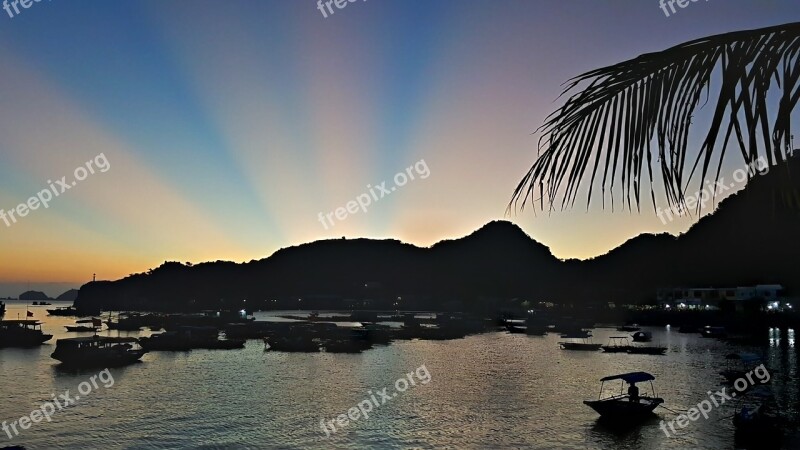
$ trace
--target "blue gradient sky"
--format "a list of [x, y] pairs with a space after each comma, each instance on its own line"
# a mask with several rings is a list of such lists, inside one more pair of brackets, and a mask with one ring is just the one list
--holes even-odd
[[[91, 279], [115, 279], [158, 266], [162, 261], [249, 260], [265, 257], [281, 247], [329, 237], [391, 237], [421, 245], [467, 234], [489, 221], [502, 218], [514, 187], [535, 158], [536, 128], [556, 105], [561, 83], [579, 73], [707, 35], [800, 20], [800, 5], [795, 1], [712, 1], [695, 3], [667, 18], [654, 0], [496, 0], [492, 1], [392, 0], [356, 2], [324, 19], [313, 0], [272, 1], [142, 0], [98, 2], [74, 1], [39, 2], [12, 19], [0, 11], [0, 207], [10, 209], [103, 152], [112, 166], [107, 173], [97, 173], [9, 228], [0, 221], [0, 296], [16, 295], [29, 285], [53, 295]], [[598, 256], [641, 232], [683, 232], [695, 219], [686, 217], [665, 225], [652, 213], [611, 212], [598, 206], [545, 215], [526, 212], [510, 218], [561, 258]], [[432, 173], [326, 230], [316, 217], [339, 207], [423, 158]], [[733, 157], [730, 168], [743, 165]]]

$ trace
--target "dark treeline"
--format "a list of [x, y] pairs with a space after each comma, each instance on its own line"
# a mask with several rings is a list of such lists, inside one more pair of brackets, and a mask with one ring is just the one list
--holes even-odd
[[136, 274], [114, 282], [92, 282], [81, 287], [76, 304], [83, 311], [110, 310], [166, 310], [183, 311], [218, 308], [259, 307], [308, 309], [362, 307], [395, 309], [398, 296], [401, 309], [489, 311], [507, 307], [511, 299], [562, 303], [574, 305], [653, 302], [658, 287], [742, 286], [769, 283], [783, 284], [792, 296], [800, 290], [800, 266], [795, 262], [800, 249], [800, 183], [795, 175], [800, 174], [800, 160], [796, 158], [752, 179], [746, 189], [724, 200], [716, 212], [702, 219], [682, 236], [642, 234], [604, 255], [588, 260], [559, 260], [546, 248], [509, 222], [495, 221], [464, 238], [440, 242], [427, 249], [391, 240], [345, 239], [319, 241], [283, 249], [265, 259], [241, 264], [220, 261], [193, 265], [170, 262], [146, 273]]

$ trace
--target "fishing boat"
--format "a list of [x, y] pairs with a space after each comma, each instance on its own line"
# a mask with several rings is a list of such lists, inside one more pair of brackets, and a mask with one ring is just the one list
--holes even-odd
[[[593, 409], [604, 419], [613, 421], [630, 422], [644, 419], [651, 415], [654, 409], [664, 402], [663, 398], [657, 396], [652, 382], [656, 378], [647, 372], [632, 372], [623, 374], [608, 376], [601, 379], [600, 393], [597, 400], [584, 401], [585, 404]], [[604, 397], [603, 383], [617, 380], [621, 381], [619, 394]], [[642, 383], [650, 382], [652, 395], [640, 395], [635, 383]], [[626, 382], [629, 386], [626, 394], [623, 389]]]
[[[97, 332], [101, 329], [102, 325], [102, 320], [95, 318], [92, 319], [78, 320], [74, 326], [65, 326], [68, 332]], [[91, 324], [91, 326], [83, 325], [79, 324]]]
[[38, 346], [51, 339], [52, 335], [43, 333], [41, 329], [41, 322], [34, 320], [2, 320], [0, 323], [0, 348], [11, 347], [18, 347], [25, 348]]
[[572, 338], [571, 337], [572, 341], [563, 341], [558, 343], [561, 348], [565, 350], [588, 351], [595, 351], [599, 350], [602, 346], [602, 344], [596, 344], [591, 342], [589, 338]]
[[148, 351], [186, 351], [194, 349], [225, 350], [241, 348], [245, 346], [245, 339], [220, 339], [218, 330], [214, 327], [182, 327], [175, 331], [169, 331], [139, 339], [141, 346]]
[[48, 315], [53, 316], [78, 316], [77, 308], [71, 306], [69, 307], [58, 307], [54, 309], [47, 309]]
[[609, 353], [626, 353], [631, 346], [628, 340], [628, 336], [613, 336], [609, 338], [609, 344], [601, 347], [604, 352]]
[[85, 368], [86, 367], [117, 367], [132, 364], [140, 360], [147, 350], [137, 348], [137, 339], [125, 337], [110, 337], [95, 336], [90, 337], [59, 339], [56, 344], [56, 348], [51, 357], [61, 362], [64, 366]]
[[592, 337], [592, 332], [589, 330], [578, 329], [570, 332], [560, 334], [560, 337], [566, 339], [586, 339]]
[[641, 329], [638, 324], [632, 323], [634, 324], [626, 324], [617, 328], [617, 331], [626, 332], [635, 332], [640, 330]]
[[634, 342], [650, 342], [652, 339], [652, 333], [645, 331], [638, 331], [632, 335], [632, 338]]

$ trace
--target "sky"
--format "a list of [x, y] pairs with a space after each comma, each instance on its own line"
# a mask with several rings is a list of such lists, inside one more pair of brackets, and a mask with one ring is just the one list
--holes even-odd
[[[0, 10], [0, 209], [7, 212], [37, 196], [26, 215], [0, 222], [0, 297], [15, 296], [30, 287], [54, 296], [93, 278], [112, 280], [153, 268], [166, 261], [255, 260], [284, 247], [326, 238], [394, 238], [421, 246], [469, 234], [491, 220], [510, 219], [560, 258], [584, 258], [600, 255], [641, 233], [684, 232], [698, 217], [684, 217], [665, 224], [647, 207], [641, 213], [582, 206], [543, 215], [530, 209], [505, 215], [514, 188], [536, 158], [537, 128], [557, 105], [562, 83], [574, 75], [704, 36], [800, 20], [800, 4], [795, 0], [711, 0], [692, 3], [667, 17], [656, 0], [380, 0], [352, 2], [325, 17], [314, 0], [136, 0], [107, 2], [40, 1], [14, 15]], [[729, 169], [744, 165], [735, 159]]]

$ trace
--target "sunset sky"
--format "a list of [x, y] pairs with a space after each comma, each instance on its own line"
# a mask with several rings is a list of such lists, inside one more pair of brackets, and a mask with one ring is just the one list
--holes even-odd
[[[103, 153], [110, 168], [93, 174], [10, 226], [0, 220], [0, 297], [18, 295], [29, 286], [53, 296], [90, 280], [94, 272], [101, 279], [116, 279], [160, 265], [164, 261], [250, 260], [263, 258], [282, 247], [333, 237], [395, 238], [422, 246], [468, 234], [491, 220], [502, 219], [514, 188], [535, 158], [537, 135], [533, 133], [556, 103], [563, 82], [574, 75], [703, 36], [800, 20], [798, 1], [697, 1], [667, 18], [656, 0], [495, 0], [491, 1], [419, 0], [356, 1], [325, 19], [314, 0], [268, 1], [147, 0], [79, 2], [39, 1], [12, 18], [0, 10], [0, 209], [9, 211], [63, 177], [74, 181], [74, 170]], [[683, 218], [664, 225], [648, 207], [642, 213], [612, 212], [596, 204], [587, 211], [584, 196], [574, 210], [534, 215], [531, 209], [507, 217], [562, 258], [599, 256], [641, 232], [685, 231], [697, 218]], [[424, 159], [431, 176], [413, 181], [325, 230], [318, 219], [386, 180]], [[744, 164], [732, 157], [730, 169]]]

